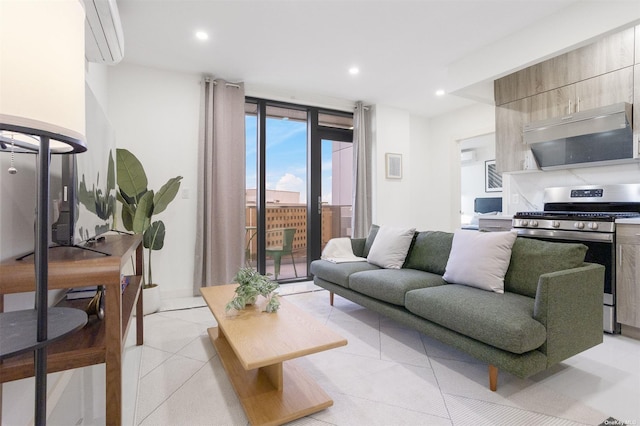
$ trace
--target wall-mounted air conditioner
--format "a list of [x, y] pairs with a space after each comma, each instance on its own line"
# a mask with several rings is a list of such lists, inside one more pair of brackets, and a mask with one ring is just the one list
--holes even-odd
[[118, 10], [115, 0], [83, 0], [86, 15], [85, 36], [85, 55], [88, 61], [107, 64], [115, 64], [122, 60], [124, 53], [124, 41], [122, 27]]
[[468, 149], [470, 150], [465, 150], [461, 151], [460, 156], [461, 163], [467, 163], [472, 162], [476, 160], [476, 151], [473, 149]]

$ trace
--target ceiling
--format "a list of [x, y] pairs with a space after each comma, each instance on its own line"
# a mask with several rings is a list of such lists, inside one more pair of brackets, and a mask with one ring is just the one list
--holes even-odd
[[[451, 81], [451, 65], [463, 63], [465, 58], [522, 30], [544, 20], [581, 0], [385, 0], [307, 0], [285, 1], [263, 0], [117, 0], [125, 39], [125, 62], [185, 72], [210, 74], [231, 81], [245, 81], [247, 93], [286, 93], [290, 99], [319, 99], [340, 101], [345, 105], [360, 100], [370, 104], [381, 104], [429, 117], [468, 105], [475, 101], [448, 93], [456, 86]], [[196, 40], [194, 34], [197, 30], [206, 31], [210, 38], [205, 41]], [[473, 82], [491, 89], [491, 78]], [[348, 69], [356, 65], [360, 74], [350, 76]], [[434, 94], [437, 89], [444, 89], [448, 94], [438, 97]]]

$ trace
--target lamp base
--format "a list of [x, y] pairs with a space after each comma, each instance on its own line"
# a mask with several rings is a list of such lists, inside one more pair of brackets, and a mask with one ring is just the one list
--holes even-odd
[[23, 353], [36, 350], [45, 346], [52, 342], [80, 329], [87, 323], [88, 319], [84, 311], [72, 308], [53, 307], [48, 309], [48, 340], [37, 341], [37, 310], [25, 310], [0, 313], [0, 360]]

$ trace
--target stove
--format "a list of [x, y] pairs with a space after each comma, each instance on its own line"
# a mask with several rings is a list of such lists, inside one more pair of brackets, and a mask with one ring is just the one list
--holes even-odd
[[620, 328], [615, 316], [615, 280], [616, 256], [615, 243], [616, 220], [621, 219], [640, 217], [640, 184], [620, 184], [616, 185], [599, 185], [547, 188], [544, 192], [544, 211], [519, 212], [514, 215], [513, 226], [519, 236], [554, 241], [581, 243], [589, 247], [584, 261], [603, 264], [606, 270], [603, 296], [604, 330], [613, 333], [619, 332]]
[[535, 211], [533, 212], [519, 212], [514, 215], [513, 227], [517, 229], [541, 229], [554, 230], [611, 233], [615, 232], [615, 221], [618, 219], [640, 217], [640, 212], [596, 212], [574, 211]]

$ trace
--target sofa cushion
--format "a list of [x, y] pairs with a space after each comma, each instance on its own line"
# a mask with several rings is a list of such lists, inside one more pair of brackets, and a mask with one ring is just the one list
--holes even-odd
[[462, 284], [500, 293], [504, 293], [504, 277], [508, 268], [511, 256], [511, 250], [517, 236], [516, 232], [479, 232], [467, 230], [457, 230], [454, 234], [451, 250], [443, 278], [450, 283]]
[[505, 277], [505, 290], [535, 298], [539, 276], [543, 274], [582, 266], [588, 249], [585, 245], [577, 243], [550, 242], [531, 238], [519, 237], [513, 245], [510, 264]]
[[418, 233], [405, 261], [404, 268], [416, 269], [442, 275], [444, 274], [452, 244], [453, 237], [453, 233], [434, 231], [427, 231]]
[[482, 342], [513, 353], [520, 354], [539, 348], [546, 341], [546, 328], [533, 318], [534, 299], [514, 293], [499, 294], [461, 285], [450, 284], [442, 286], [409, 291], [405, 298], [405, 307], [411, 312], [435, 323]]
[[337, 284], [346, 288], [349, 288], [349, 276], [356, 272], [370, 270], [378, 270], [380, 268], [365, 261], [344, 263], [337, 264], [324, 260], [316, 260], [311, 263], [310, 272], [314, 275], [324, 280]]
[[399, 228], [387, 226], [382, 226], [378, 231], [367, 257], [368, 262], [383, 268], [396, 269], [400, 269], [404, 262], [415, 233], [415, 228]]
[[386, 269], [371, 271], [363, 271], [352, 274], [349, 278], [349, 288], [356, 291], [379, 300], [398, 305], [403, 306], [405, 301], [405, 293], [410, 290], [446, 284], [441, 275], [434, 274], [418, 270], [404, 269]]
[[364, 248], [363, 253], [362, 251], [362, 256], [366, 258], [368, 256], [369, 252], [377, 234], [379, 227], [379, 226], [375, 224], [371, 225], [369, 233], [365, 241]]
[[359, 257], [363, 257], [367, 258], [363, 255], [365, 243], [366, 243], [366, 239], [364, 238], [352, 238], [351, 241], [352, 248], [353, 254]]

